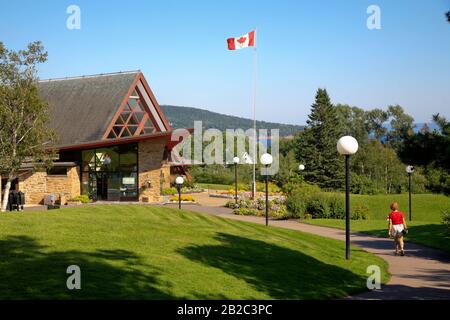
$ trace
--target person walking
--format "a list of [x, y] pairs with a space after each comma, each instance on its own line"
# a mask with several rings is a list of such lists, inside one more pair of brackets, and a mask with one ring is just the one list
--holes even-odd
[[393, 202], [390, 207], [392, 211], [391, 212], [388, 217], [389, 223], [388, 227], [388, 231], [389, 237], [393, 237], [395, 244], [395, 254], [398, 255], [404, 256], [404, 240], [403, 238], [406, 233], [407, 235], [407, 227], [403, 212], [399, 211], [398, 208], [399, 207], [397, 202]]

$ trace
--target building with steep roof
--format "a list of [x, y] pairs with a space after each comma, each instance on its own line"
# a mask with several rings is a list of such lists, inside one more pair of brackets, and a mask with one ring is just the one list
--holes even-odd
[[49, 103], [51, 119], [49, 126], [55, 130], [58, 138], [57, 146], [58, 158], [51, 169], [44, 171], [36, 171], [25, 166], [15, 184], [15, 188], [24, 192], [28, 204], [43, 203], [45, 198], [53, 194], [62, 199], [70, 199], [83, 194], [88, 195], [92, 200], [161, 202], [161, 189], [170, 185], [170, 174], [169, 155], [176, 142], [171, 141], [172, 130], [146, 80], [140, 71], [132, 71], [97, 75], [45, 80], [39, 81], [40, 97]]

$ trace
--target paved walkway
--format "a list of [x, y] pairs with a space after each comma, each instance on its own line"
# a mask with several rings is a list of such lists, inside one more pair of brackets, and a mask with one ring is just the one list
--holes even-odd
[[[450, 257], [442, 252], [422, 246], [410, 243], [405, 244], [406, 257], [394, 256], [392, 240], [374, 237], [358, 233], [352, 233], [351, 238], [352, 245], [356, 245], [367, 251], [377, 255], [388, 262], [392, 280], [380, 290], [371, 291], [350, 297], [350, 299], [450, 299]], [[292, 220], [270, 220], [269, 225], [311, 233], [330, 238], [341, 240], [345, 240], [345, 234], [343, 230], [303, 224]], [[185, 209], [231, 219], [262, 224], [266, 223], [264, 218], [251, 216], [235, 216], [230, 209], [222, 207], [199, 205], [192, 205]]]

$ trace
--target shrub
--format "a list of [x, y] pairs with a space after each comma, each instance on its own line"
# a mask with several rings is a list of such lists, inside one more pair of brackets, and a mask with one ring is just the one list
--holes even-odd
[[355, 206], [351, 213], [351, 217], [349, 217], [353, 220], [365, 220], [369, 219], [369, 209], [367, 206], [360, 204], [359, 204]]
[[324, 219], [330, 218], [330, 210], [327, 197], [323, 194], [318, 194], [309, 197], [306, 207], [306, 212], [310, 214], [315, 218], [319, 218]]
[[196, 186], [193, 180], [191, 179], [187, 180], [189, 179], [184, 179], [183, 188], [190, 189], [195, 189], [196, 187]]
[[171, 188], [163, 188], [162, 192], [164, 196], [165, 195], [173, 195], [178, 193], [177, 189], [173, 187], [169, 187]]
[[290, 218], [290, 216], [285, 205], [283, 204], [279, 204], [269, 203], [270, 210], [269, 211], [269, 216], [280, 219], [285, 219]]
[[305, 188], [306, 191], [301, 192], [300, 188], [287, 195], [286, 204], [292, 218], [300, 218], [305, 217], [306, 214], [309, 214], [311, 218], [317, 218], [328, 219], [326, 218], [343, 219], [345, 216], [345, 205], [343, 197], [337, 194], [331, 194], [323, 192], [308, 194], [309, 192], [313, 192], [318, 190], [316, 186], [310, 184], [311, 188]]
[[[268, 187], [269, 193], [281, 193], [282, 189], [275, 184], [276, 183], [270, 182], [269, 182]], [[251, 183], [238, 183], [238, 189], [244, 191], [251, 191]], [[259, 192], [265, 192], [265, 182], [261, 182], [257, 181], [256, 184], [256, 190]], [[234, 187], [232, 190], [233, 190], [234, 193]]]
[[306, 211], [306, 201], [305, 196], [304, 196], [299, 193], [291, 193], [293, 194], [289, 194], [286, 200], [286, 206], [288, 210], [291, 214], [291, 217], [296, 218], [302, 218]]
[[204, 189], [195, 184], [192, 184], [188, 186], [183, 186], [182, 191], [182, 192], [187, 193], [196, 193], [203, 192], [204, 190]]
[[321, 193], [321, 188], [317, 185], [311, 184], [304, 182], [300, 183], [296, 182], [290, 182], [283, 186], [283, 192], [287, 193], [288, 194], [298, 194], [304, 196], [308, 196], [316, 194]]
[[88, 195], [80, 195], [78, 196], [77, 196], [71, 199], [72, 200], [76, 201], [80, 201], [82, 203], [90, 203], [92, 201], [89, 197]]
[[228, 208], [234, 209], [238, 207], [237, 206], [234, 200], [230, 200], [226, 202], [224, 206]]
[[234, 214], [239, 215], [248, 215], [261, 216], [263, 212], [257, 209], [249, 208], [239, 208], [234, 210]]
[[329, 207], [330, 211], [330, 218], [337, 219], [344, 219], [345, 217], [345, 203], [343, 198], [342, 197], [334, 196], [330, 196], [328, 200]]
[[305, 214], [304, 216], [304, 220], [305, 219], [307, 220], [312, 219], [312, 215], [310, 214]]
[[[268, 189], [269, 193], [279, 193], [281, 192], [281, 188], [276, 185], [275, 183], [271, 182], [269, 182], [268, 185]], [[257, 191], [261, 192], [265, 192], [265, 182], [258, 182], [257, 181], [256, 186]]]

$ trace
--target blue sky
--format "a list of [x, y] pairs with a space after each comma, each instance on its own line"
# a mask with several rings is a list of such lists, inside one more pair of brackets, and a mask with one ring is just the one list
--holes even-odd
[[[0, 23], [0, 39], [8, 48], [21, 49], [30, 41], [41, 40], [50, 54], [48, 62], [40, 67], [39, 77], [46, 78], [142, 69], [160, 104], [193, 106], [223, 113], [246, 117], [252, 117], [252, 50], [227, 51], [225, 38], [241, 35], [256, 27], [258, 33], [257, 118], [261, 120], [298, 124], [305, 122], [318, 87], [326, 87], [334, 103], [346, 103], [368, 109], [376, 107], [385, 108], [391, 104], [400, 104], [419, 122], [429, 121], [433, 113], [450, 114], [450, 24], [445, 21], [444, 13], [450, 9], [450, 0], [419, 1], [411, 0], [378, 0], [264, 1], [220, 1], [216, 0], [178, 1], [78, 1], [9, 1], [1, 0]], [[381, 30], [370, 30], [366, 27], [367, 7], [373, 3], [381, 8]], [[81, 30], [66, 29], [67, 8], [72, 3], [81, 8]]]

